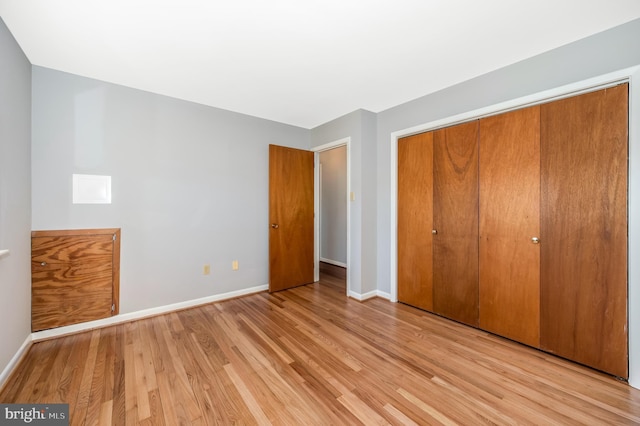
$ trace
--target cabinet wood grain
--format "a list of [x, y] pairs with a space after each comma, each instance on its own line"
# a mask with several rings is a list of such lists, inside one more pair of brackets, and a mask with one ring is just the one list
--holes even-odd
[[33, 231], [32, 236], [32, 331], [36, 331], [104, 318], [118, 313], [119, 281], [119, 259], [120, 229], [100, 229], [99, 230], [59, 231]]

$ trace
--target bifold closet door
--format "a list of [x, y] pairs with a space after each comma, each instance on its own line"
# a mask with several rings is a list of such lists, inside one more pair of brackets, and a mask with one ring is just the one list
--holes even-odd
[[398, 301], [430, 311], [433, 311], [432, 262], [433, 185], [433, 131], [398, 139], [398, 209], [397, 213], [398, 263]]
[[480, 328], [535, 347], [539, 347], [540, 329], [540, 220], [540, 107], [536, 106], [486, 118], [480, 121], [479, 174], [480, 213], [479, 218], [479, 324]]
[[433, 189], [434, 193], [433, 204], [433, 311], [448, 318], [478, 327], [478, 120], [434, 131]]
[[628, 377], [627, 304], [627, 199], [628, 149], [628, 86], [627, 84], [541, 105], [541, 163], [542, 185], [541, 224], [541, 345], [543, 349], [623, 378]]

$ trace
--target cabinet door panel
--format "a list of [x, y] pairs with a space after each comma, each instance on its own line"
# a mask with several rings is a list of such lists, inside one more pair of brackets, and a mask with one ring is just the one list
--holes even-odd
[[541, 106], [542, 207], [541, 212], [541, 347], [546, 350], [621, 377], [628, 377], [627, 326], [627, 224], [628, 88], [626, 84], [548, 104]]
[[535, 347], [539, 347], [540, 313], [540, 245], [532, 243], [532, 238], [540, 235], [539, 215], [540, 205], [540, 107], [536, 106], [480, 120], [479, 175], [480, 210], [479, 223], [480, 235], [479, 260], [479, 323], [481, 328]]
[[434, 228], [437, 232], [433, 240], [434, 287], [433, 296], [434, 312], [455, 320], [475, 326], [478, 326], [478, 122], [476, 121], [439, 130], [434, 133]]
[[432, 254], [433, 190], [433, 132], [428, 132], [400, 139], [398, 143], [398, 295], [398, 301], [430, 311], [433, 311], [432, 284]]
[[115, 276], [118, 271], [114, 235], [120, 232], [108, 229], [99, 234], [82, 233], [77, 235], [65, 235], [63, 231], [37, 231], [32, 238], [32, 331], [36, 331], [100, 319], [113, 315], [112, 306], [115, 302]]

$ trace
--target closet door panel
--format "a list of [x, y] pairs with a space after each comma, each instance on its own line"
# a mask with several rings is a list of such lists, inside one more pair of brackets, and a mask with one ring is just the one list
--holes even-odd
[[619, 86], [543, 105], [541, 109], [542, 208], [541, 213], [541, 345], [543, 349], [624, 378], [628, 377], [627, 326], [627, 225], [628, 85]]
[[434, 312], [455, 320], [474, 326], [478, 326], [478, 121], [467, 123], [435, 131], [434, 136], [434, 228], [433, 250], [434, 279], [433, 302]]
[[479, 219], [480, 244], [479, 249], [479, 326], [483, 329], [535, 347], [539, 347], [540, 315], [540, 245], [532, 243], [532, 238], [540, 236], [539, 212], [540, 208], [540, 107], [536, 106], [487, 118], [480, 121], [479, 173], [480, 214]]
[[398, 301], [427, 310], [433, 311], [432, 282], [432, 250], [433, 194], [433, 132], [428, 132], [404, 138], [398, 140], [398, 219]]

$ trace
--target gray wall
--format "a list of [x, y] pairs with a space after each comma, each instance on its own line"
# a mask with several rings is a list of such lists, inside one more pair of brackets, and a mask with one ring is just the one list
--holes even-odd
[[347, 150], [345, 146], [328, 150], [320, 153], [320, 163], [322, 168], [321, 193], [321, 210], [320, 214], [321, 220], [320, 233], [321, 243], [320, 256], [321, 260], [346, 265], [347, 259]]
[[0, 353], [0, 372], [4, 371], [6, 367], [30, 334], [31, 291], [30, 248], [31, 214], [31, 164], [30, 160], [31, 116], [31, 65], [9, 32], [2, 20], [0, 20], [0, 91], [0, 249], [10, 249], [10, 255], [0, 259]]
[[[187, 102], [39, 67], [33, 67], [33, 154], [32, 158], [33, 230], [52, 229], [122, 227], [121, 268], [121, 313], [125, 313], [268, 284], [268, 144], [308, 149], [310, 144], [310, 131], [304, 129]], [[112, 175], [112, 205], [72, 205], [71, 179], [73, 173]], [[202, 275], [203, 264], [211, 264], [211, 276]], [[239, 271], [231, 271], [232, 260], [239, 260]]]
[[372, 292], [377, 292], [375, 275], [376, 271], [376, 254], [375, 217], [376, 183], [375, 172], [376, 162], [375, 129], [375, 114], [364, 110], [357, 110], [311, 130], [311, 147], [314, 148], [349, 137], [350, 141], [350, 191], [354, 193], [356, 199], [350, 202], [350, 227], [349, 231], [350, 249], [348, 271], [349, 293], [356, 297]]
[[377, 118], [376, 114], [366, 111], [362, 111], [361, 116], [362, 160], [363, 164], [362, 169], [362, 258], [363, 268], [362, 277], [362, 294], [369, 294], [375, 293], [379, 295], [386, 296], [385, 292], [380, 289], [377, 278], [377, 219], [378, 215], [377, 206], [378, 187], [377, 170], [377, 163], [378, 153], [376, 147], [376, 140]]
[[[396, 173], [391, 168], [392, 133], [490, 106], [553, 89], [624, 69], [640, 65], [640, 19], [515, 64], [384, 111], [378, 114], [377, 148], [378, 152], [377, 171], [377, 267], [378, 289], [383, 292], [390, 292], [391, 264], [391, 251], [395, 250], [391, 242], [391, 173]], [[632, 140], [630, 148], [630, 226], [629, 316], [630, 328], [630, 382], [636, 387], [640, 386], [640, 275], [631, 256], [640, 252], [639, 230], [635, 220], [640, 214], [640, 179], [638, 154], [640, 149]], [[631, 125], [631, 137], [640, 129], [639, 101], [640, 95], [632, 94]], [[632, 90], [640, 91], [640, 78], [632, 86]]]

